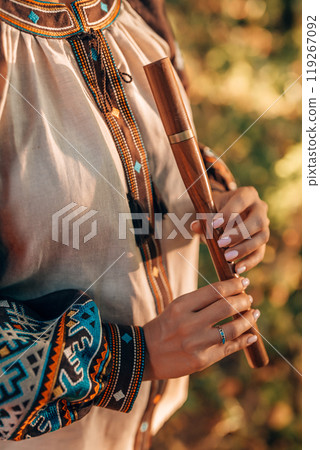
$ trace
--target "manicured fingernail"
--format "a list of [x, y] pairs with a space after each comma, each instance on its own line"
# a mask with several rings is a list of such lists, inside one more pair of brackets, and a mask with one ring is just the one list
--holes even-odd
[[246, 266], [242, 266], [238, 268], [237, 267], [236, 271], [239, 275], [240, 274], [246, 271]]
[[224, 223], [224, 219], [223, 218], [220, 218], [213, 220], [212, 225], [214, 229], [218, 228]]
[[238, 255], [238, 251], [234, 250], [233, 250], [226, 252], [224, 256], [227, 261], [233, 261]]
[[250, 337], [249, 337], [247, 341], [248, 344], [251, 344], [257, 341], [257, 336], [255, 335]]
[[245, 279], [241, 279], [243, 280], [241, 281], [244, 287], [246, 287], [250, 284], [250, 280], [247, 278], [243, 278]]
[[260, 317], [260, 313], [261, 314], [259, 310], [258, 309], [254, 311], [253, 315], [255, 320], [258, 321], [256, 320]]
[[237, 184], [234, 182], [232, 181], [228, 183], [228, 186], [231, 191], [232, 189], [232, 191], [237, 189]]
[[196, 223], [197, 225], [197, 220], [193, 221], [192, 221], [190, 225], [191, 228], [193, 229], [195, 225]]
[[252, 304], [253, 302], [253, 298], [250, 294], [248, 297], [249, 297], [249, 300]]
[[217, 242], [219, 247], [223, 247], [231, 243], [231, 238], [228, 236], [224, 236], [226, 237], [221, 237]]

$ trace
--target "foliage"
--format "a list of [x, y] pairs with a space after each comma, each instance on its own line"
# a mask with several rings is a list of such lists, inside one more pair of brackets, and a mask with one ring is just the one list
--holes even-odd
[[[253, 370], [248, 367], [243, 354], [233, 355], [203, 372], [192, 376], [188, 401], [155, 438], [152, 446], [153, 450], [207, 450], [216, 449], [241, 450], [260, 449], [294, 450], [301, 448], [300, 386], [302, 378], [278, 353], [284, 356], [297, 370], [301, 371], [300, 341], [301, 329], [301, 178], [300, 170], [301, 129], [301, 92], [300, 75], [301, 4], [296, 0], [189, 0], [168, 0], [169, 15], [183, 54], [191, 83], [190, 94], [199, 140], [214, 148], [217, 154], [224, 154], [224, 159], [232, 170], [240, 185], [254, 185], [268, 205], [271, 224], [271, 235], [264, 262], [248, 274], [252, 286], [249, 290], [262, 313], [259, 323], [260, 329], [271, 345], [265, 343], [272, 362], [266, 369]], [[207, 251], [203, 246], [201, 253], [199, 272], [211, 282], [216, 281]], [[206, 283], [199, 277], [199, 286]]]

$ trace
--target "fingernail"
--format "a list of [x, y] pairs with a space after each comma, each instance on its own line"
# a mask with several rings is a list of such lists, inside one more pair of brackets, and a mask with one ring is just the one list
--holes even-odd
[[224, 219], [223, 218], [220, 218], [213, 220], [212, 225], [214, 229], [215, 227], [215, 229], [220, 227], [224, 222]]
[[191, 222], [190, 226], [192, 229], [197, 222], [197, 220], [195, 220]]
[[257, 336], [255, 335], [250, 337], [249, 337], [247, 341], [248, 344], [251, 344], [257, 341]]
[[261, 314], [259, 310], [258, 309], [254, 311], [253, 315], [255, 320], [258, 321], [256, 320], [260, 317], [260, 313]]
[[240, 274], [246, 271], [246, 266], [242, 266], [238, 268], [237, 267], [236, 271], [239, 275]]
[[223, 247], [231, 243], [231, 238], [228, 236], [224, 237], [221, 237], [217, 242], [219, 247]]
[[253, 298], [250, 294], [248, 297], [249, 297], [249, 300], [252, 304], [253, 302]]
[[227, 252], [226, 252], [224, 256], [227, 261], [231, 261], [235, 259], [238, 255], [238, 251], [234, 250], [232, 250]]
[[245, 278], [241, 280], [242, 283], [244, 287], [246, 287], [250, 284], [250, 280], [247, 278]]

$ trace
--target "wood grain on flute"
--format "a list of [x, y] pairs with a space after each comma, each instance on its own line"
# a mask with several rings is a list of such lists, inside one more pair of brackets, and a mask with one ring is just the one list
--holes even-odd
[[[154, 98], [174, 155], [176, 162], [185, 185], [197, 213], [214, 214], [215, 210], [213, 196], [206, 171], [198, 145], [175, 77], [171, 63], [169, 58], [164, 58], [144, 67]], [[213, 238], [208, 238], [206, 231], [207, 223], [204, 218], [201, 223], [211, 257], [220, 280], [226, 280], [236, 276], [233, 269], [233, 265], [228, 263], [224, 258], [224, 254], [217, 244], [218, 234], [216, 230], [211, 230]], [[257, 341], [244, 350], [249, 364], [253, 368], [262, 367], [268, 364], [269, 359], [256, 325], [249, 331], [258, 337]]]

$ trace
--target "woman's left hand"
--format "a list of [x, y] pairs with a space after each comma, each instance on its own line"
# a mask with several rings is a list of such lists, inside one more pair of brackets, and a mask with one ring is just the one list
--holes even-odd
[[[239, 274], [251, 269], [261, 262], [265, 253], [266, 244], [269, 239], [270, 234], [269, 227], [270, 222], [267, 216], [267, 204], [259, 198], [259, 195], [255, 188], [251, 187], [241, 187], [233, 191], [219, 192], [214, 192], [215, 205], [219, 214], [214, 217], [213, 224], [213, 228], [222, 228], [223, 232], [220, 237], [218, 243], [219, 247], [226, 248], [225, 257], [228, 262], [236, 261], [235, 270]], [[199, 221], [194, 221], [191, 225], [191, 229], [197, 233], [201, 234], [201, 226]]]

